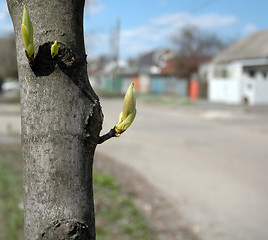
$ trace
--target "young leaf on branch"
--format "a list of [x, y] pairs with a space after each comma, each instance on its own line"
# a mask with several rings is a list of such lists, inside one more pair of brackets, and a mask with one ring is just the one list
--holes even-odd
[[59, 49], [57, 39], [51, 47], [51, 55], [53, 59], [58, 53]]
[[33, 28], [32, 23], [30, 19], [29, 14], [25, 5], [24, 7], [22, 20], [21, 29], [23, 40], [26, 55], [30, 63], [33, 63], [34, 59], [34, 55], [33, 36]]
[[119, 120], [118, 122], [113, 129], [112, 129], [106, 134], [100, 137], [98, 143], [100, 144], [109, 139], [113, 137], [118, 137], [124, 132], [127, 130], [134, 120], [136, 115], [136, 97], [134, 85], [134, 82], [132, 82], [129, 87], [125, 95], [123, 107], [123, 110], [119, 116]]
[[124, 101], [123, 110], [119, 116], [119, 122], [117, 123], [115, 127], [116, 137], [118, 137], [131, 125], [135, 118], [136, 114], [136, 98], [134, 86], [134, 82], [132, 82], [129, 87], [125, 95]]

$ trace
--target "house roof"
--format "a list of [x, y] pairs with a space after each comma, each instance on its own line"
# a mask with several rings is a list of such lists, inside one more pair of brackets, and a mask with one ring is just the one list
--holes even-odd
[[226, 49], [219, 53], [213, 60], [213, 62], [220, 63], [229, 62], [235, 60], [241, 60], [254, 59], [267, 58], [268, 56], [268, 30], [264, 30], [251, 35], [248, 37], [238, 41], [231, 45]]
[[154, 50], [144, 54], [143, 55], [139, 57], [138, 62], [139, 60], [139, 64], [143, 69], [145, 68], [149, 68], [152, 66], [156, 66], [160, 67], [162, 63], [166, 61], [164, 60], [171, 58], [175, 56], [175, 52], [172, 50], [168, 48], [158, 48]]

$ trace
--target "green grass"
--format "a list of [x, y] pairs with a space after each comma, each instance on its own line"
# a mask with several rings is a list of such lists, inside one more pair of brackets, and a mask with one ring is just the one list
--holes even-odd
[[131, 197], [120, 189], [117, 185], [114, 179], [110, 176], [99, 174], [94, 174], [94, 191], [95, 197], [96, 219], [97, 240], [120, 239], [135, 239], [149, 240], [156, 239], [154, 235], [144, 217], [140, 211], [136, 207], [131, 199]]
[[118, 98], [118, 97], [122, 98], [124, 97], [124, 93], [122, 93], [118, 90], [114, 90], [98, 89], [94, 89], [94, 90], [100, 98]]
[[[132, 200], [130, 195], [119, 188], [113, 177], [99, 173], [94, 173], [94, 189], [95, 203], [97, 240], [110, 240], [114, 239], [123, 240], [135, 240], [139, 239], [146, 240], [151, 240], [156, 239], [149, 225], [141, 212], [137, 209]], [[23, 209], [22, 204], [23, 200], [22, 179], [22, 164], [20, 146], [16, 145], [1, 145], [0, 148], [0, 220], [0, 240], [23, 240]]]
[[1, 198], [0, 199], [0, 240], [19, 240], [23, 239], [23, 210], [22, 205], [23, 200], [22, 179], [22, 164], [20, 150], [20, 146], [9, 145], [5, 145], [5, 146], [1, 144], [0, 149], [0, 194]]
[[193, 105], [194, 103], [192, 100], [186, 97], [182, 97], [169, 95], [154, 95], [148, 94], [150, 95], [138, 95], [137, 98], [140, 102], [141, 101], [154, 104], [171, 105], [175, 105], [173, 106], [180, 105]]
[[[183, 97], [175, 95], [155, 94], [143, 94], [137, 93], [137, 100], [140, 101], [154, 104], [171, 105], [193, 105], [194, 101], [187, 97]], [[123, 98], [124, 94], [119, 91], [115, 90], [95, 89], [97, 90], [95, 90], [98, 96], [102, 98]]]

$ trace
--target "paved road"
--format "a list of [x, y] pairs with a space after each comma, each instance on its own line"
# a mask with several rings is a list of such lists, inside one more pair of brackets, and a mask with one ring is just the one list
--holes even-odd
[[[99, 146], [96, 150], [109, 155], [118, 161], [132, 167], [144, 176], [164, 194], [174, 205], [185, 221], [191, 224], [191, 228], [202, 240], [268, 240], [268, 173], [268, 117], [267, 113], [250, 112], [246, 113], [240, 108], [229, 109], [225, 107], [220, 110], [205, 107], [159, 107], [155, 105], [138, 104], [138, 112], [136, 120], [132, 127], [118, 139], [113, 139]], [[102, 100], [103, 111], [105, 115], [104, 133], [110, 129], [116, 121], [121, 108], [122, 102], [115, 100]]]
[[[136, 119], [130, 129], [119, 138], [110, 140], [99, 146], [97, 150], [112, 157], [118, 161], [131, 167], [147, 178], [150, 183], [156, 186], [175, 207], [183, 219], [202, 240], [268, 240], [268, 231], [267, 227], [268, 219], [268, 121], [267, 111], [261, 114], [257, 111], [245, 113], [241, 107], [231, 108], [225, 107], [218, 110], [214, 107], [203, 104], [199, 107], [191, 106], [163, 107], [138, 103], [138, 111]], [[20, 131], [19, 105], [2, 105], [0, 107], [0, 136]], [[105, 115], [105, 119], [103, 133], [107, 132], [116, 122], [122, 106], [122, 100], [102, 100], [103, 111]], [[0, 137], [0, 144], [7, 138]]]
[[21, 131], [20, 112], [20, 105], [18, 104], [5, 104], [0, 102], [0, 144], [3, 143], [19, 143], [20, 141], [19, 136]]

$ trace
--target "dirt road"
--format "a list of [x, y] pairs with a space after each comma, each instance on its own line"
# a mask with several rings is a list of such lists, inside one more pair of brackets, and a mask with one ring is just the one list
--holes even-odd
[[[267, 224], [268, 220], [268, 118], [266, 114], [246, 112], [239, 109], [228, 110], [228, 107], [221, 110], [211, 108], [185, 107], [162, 107], [139, 103], [138, 112], [134, 125], [123, 135], [117, 139], [113, 139], [99, 146], [97, 151], [108, 155], [120, 162], [131, 167], [143, 175], [152, 184], [157, 187], [176, 208], [186, 221], [191, 224], [191, 229], [203, 240], [268, 240], [268, 234]], [[117, 100], [102, 100], [103, 111], [105, 115], [105, 119], [103, 133], [107, 132], [116, 122], [123, 103]]]

